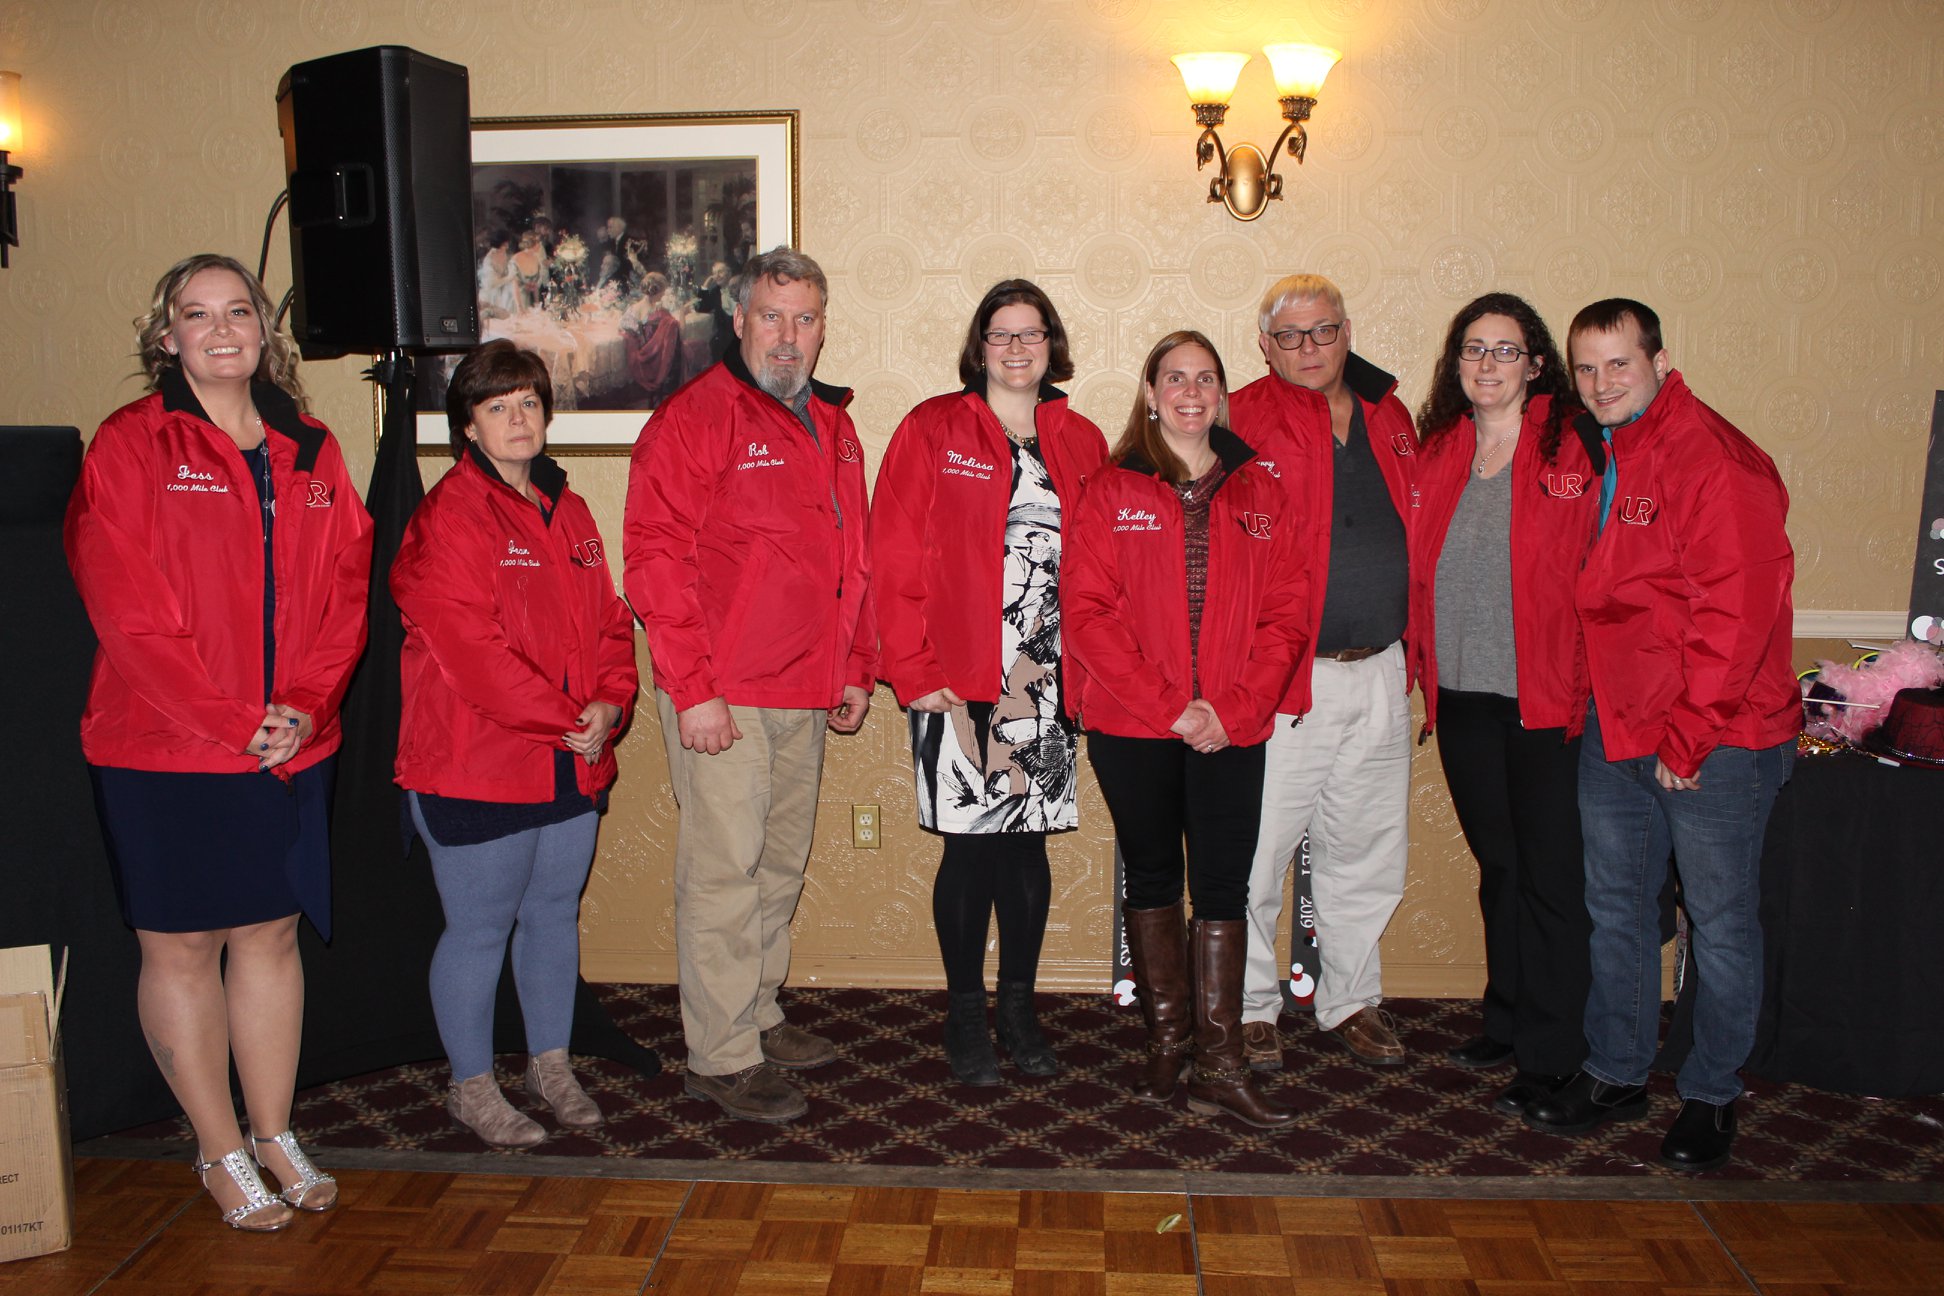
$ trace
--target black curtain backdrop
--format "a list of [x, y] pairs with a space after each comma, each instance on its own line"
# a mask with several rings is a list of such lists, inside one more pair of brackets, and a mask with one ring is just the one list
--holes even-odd
[[[79, 728], [96, 641], [70, 577], [60, 539], [61, 521], [79, 469], [83, 446], [76, 428], [0, 427], [0, 537], [13, 561], [0, 565], [0, 662], [6, 663], [6, 706], [0, 709], [0, 887], [0, 947], [44, 943], [70, 952], [63, 1025], [72, 1136], [78, 1141], [178, 1114], [179, 1110], [148, 1055], [134, 1009], [139, 952], [134, 934], [122, 924], [79, 745]], [[444, 922], [422, 842], [405, 845], [392, 769], [399, 715], [400, 619], [384, 579], [413, 508], [422, 497], [410, 403], [410, 366], [401, 360], [377, 365], [371, 375], [388, 389], [386, 423], [366, 501], [375, 523], [370, 645], [346, 698], [333, 831], [335, 940], [327, 947], [305, 923], [300, 928], [307, 992], [300, 1088], [443, 1054], [431, 1013], [425, 970]], [[577, 987], [572, 1051], [617, 1060], [651, 1076], [661, 1068], [657, 1056], [621, 1031], [583, 981]], [[524, 1033], [508, 967], [502, 974], [495, 1029], [497, 1051], [524, 1053]]]

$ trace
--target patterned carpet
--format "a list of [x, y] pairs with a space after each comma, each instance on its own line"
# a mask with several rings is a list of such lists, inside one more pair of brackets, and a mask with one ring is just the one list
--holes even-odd
[[[653, 1081], [601, 1059], [577, 1064], [610, 1122], [592, 1134], [556, 1133], [535, 1151], [551, 1155], [902, 1167], [1127, 1170], [1357, 1176], [1637, 1176], [1653, 1164], [1675, 1102], [1669, 1076], [1656, 1075], [1650, 1119], [1572, 1140], [1539, 1133], [1489, 1107], [1510, 1070], [1472, 1071], [1446, 1063], [1443, 1050], [1475, 1033], [1475, 1004], [1403, 999], [1388, 1004], [1412, 1059], [1406, 1067], [1381, 1070], [1360, 1065], [1308, 1021], [1284, 1020], [1287, 1071], [1269, 1079], [1271, 1092], [1303, 1117], [1291, 1131], [1266, 1134], [1225, 1118], [1194, 1116], [1180, 1097], [1169, 1107], [1124, 1098], [1121, 1076], [1143, 1043], [1138, 1015], [1101, 995], [1043, 995], [1043, 1022], [1065, 1068], [1057, 1078], [1033, 1082], [1006, 1065], [1003, 1087], [969, 1089], [952, 1081], [938, 1042], [944, 992], [817, 989], [786, 991], [791, 1020], [838, 1042], [840, 1061], [801, 1077], [811, 1105], [807, 1117], [781, 1127], [728, 1119], [681, 1091], [679, 1021], [673, 986], [597, 986], [621, 1028], [658, 1051], [670, 1066]], [[1944, 1096], [1881, 1101], [1751, 1080], [1732, 1164], [1709, 1178], [1775, 1182], [1944, 1183]], [[445, 1116], [443, 1062], [399, 1067], [301, 1093], [294, 1122], [307, 1146], [476, 1153], [482, 1145]], [[501, 1057], [501, 1077], [516, 1105], [531, 1106], [517, 1084], [524, 1057]], [[186, 1121], [126, 1131], [130, 1137], [188, 1139]]]

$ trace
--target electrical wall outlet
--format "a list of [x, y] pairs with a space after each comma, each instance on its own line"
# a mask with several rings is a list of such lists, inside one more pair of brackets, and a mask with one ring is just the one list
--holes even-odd
[[854, 849], [878, 849], [881, 843], [881, 813], [878, 805], [853, 805], [852, 810], [852, 835]]

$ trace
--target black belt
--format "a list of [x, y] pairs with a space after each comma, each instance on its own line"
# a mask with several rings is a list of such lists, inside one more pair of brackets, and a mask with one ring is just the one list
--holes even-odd
[[1331, 652], [1319, 652], [1314, 655], [1319, 658], [1347, 663], [1352, 663], [1367, 660], [1386, 651], [1387, 646], [1343, 649]]

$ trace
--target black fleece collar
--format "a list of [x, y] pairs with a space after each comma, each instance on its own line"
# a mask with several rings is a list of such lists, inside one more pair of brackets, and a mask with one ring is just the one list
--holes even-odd
[[[1036, 399], [1041, 403], [1066, 399], [1067, 393], [1043, 378], [1040, 383]], [[963, 387], [963, 394], [978, 396], [982, 401], [985, 397], [985, 384], [969, 383]]]
[[1353, 352], [1347, 358], [1345, 370], [1345, 381], [1355, 395], [1368, 404], [1374, 405], [1380, 402], [1397, 387], [1397, 378]]
[[[1217, 425], [1210, 430], [1210, 445], [1223, 465], [1226, 473], [1231, 474], [1256, 457], [1256, 452], [1244, 441], [1225, 426]], [[1121, 462], [1121, 467], [1150, 476], [1157, 475], [1158, 469], [1136, 450], [1129, 452]]]
[[[250, 386], [252, 402], [267, 428], [295, 442], [297, 448], [296, 467], [306, 473], [313, 470], [328, 433], [303, 421], [293, 397], [274, 384], [252, 379]], [[165, 411], [186, 413], [213, 425], [213, 421], [201, 404], [179, 363], [166, 366], [156, 378], [156, 389], [161, 396]]]
[[[733, 377], [763, 397], [772, 400], [790, 412], [792, 417], [796, 417], [795, 411], [782, 401], [778, 400], [758, 384], [741, 356], [739, 348], [731, 347], [724, 356], [722, 362]], [[850, 389], [825, 384], [812, 377], [808, 385], [813, 397], [837, 408], [841, 408], [849, 401], [851, 394]]]
[[[530, 481], [557, 507], [567, 483], [565, 471], [549, 456], [543, 453], [536, 456], [530, 463]], [[491, 460], [475, 441], [468, 441], [466, 449], [473, 463], [492, 480], [510, 487]]]

